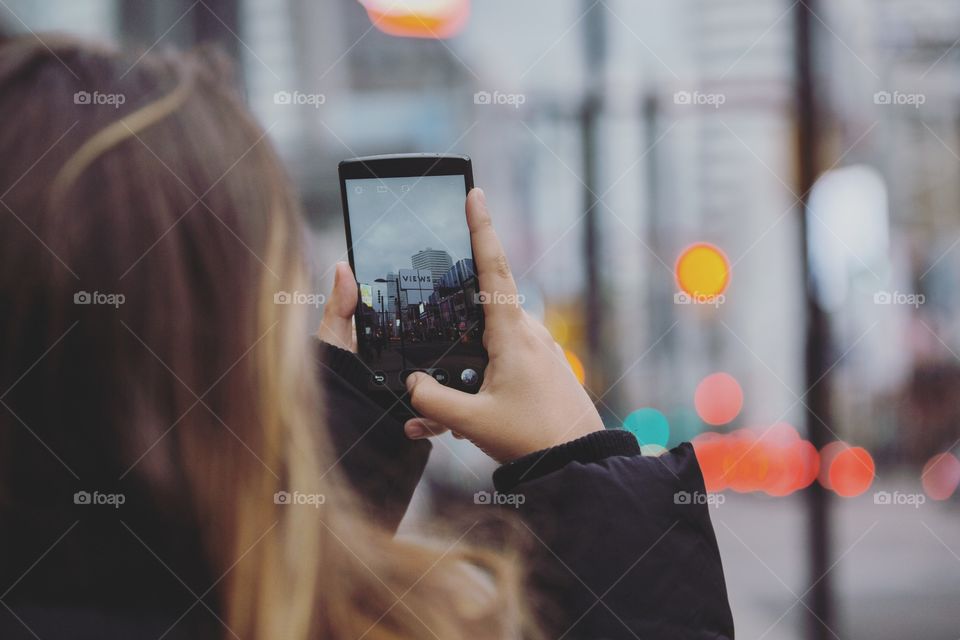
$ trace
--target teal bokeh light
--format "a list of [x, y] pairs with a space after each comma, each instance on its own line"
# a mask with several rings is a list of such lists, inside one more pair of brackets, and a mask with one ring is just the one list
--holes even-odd
[[667, 444], [670, 436], [670, 425], [664, 414], [653, 408], [645, 407], [630, 413], [624, 421], [624, 428], [634, 434], [641, 445], [657, 445], [664, 448]]
[[705, 430], [705, 425], [695, 411], [686, 407], [676, 407], [668, 412], [667, 417], [670, 428], [670, 435], [668, 447], [674, 447], [685, 441], [690, 441]]

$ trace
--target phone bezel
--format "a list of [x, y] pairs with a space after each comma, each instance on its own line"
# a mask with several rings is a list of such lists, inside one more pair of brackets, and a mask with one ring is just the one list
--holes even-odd
[[[465, 187], [465, 197], [474, 186], [471, 159], [466, 155], [419, 153], [415, 154], [394, 154], [359, 157], [341, 161], [338, 166], [342, 208], [348, 258], [351, 269], [356, 277], [355, 260], [346, 184], [346, 180], [406, 177], [419, 178], [433, 176], [458, 175], [463, 176]], [[387, 385], [380, 392], [375, 388], [367, 390], [375, 393], [387, 393], [393, 396], [396, 390]], [[357, 335], [358, 346], [364, 347], [366, 338], [358, 330]], [[482, 336], [484, 328], [484, 318], [481, 313], [479, 328]], [[480, 373], [481, 381], [485, 374], [486, 360]], [[471, 256], [476, 266], [476, 260], [471, 246]], [[408, 414], [413, 410], [403, 402]], [[466, 393], [476, 393], [479, 389], [479, 383], [477, 388]], [[370, 368], [370, 363], [364, 363]], [[358, 308], [361, 303], [358, 299]]]

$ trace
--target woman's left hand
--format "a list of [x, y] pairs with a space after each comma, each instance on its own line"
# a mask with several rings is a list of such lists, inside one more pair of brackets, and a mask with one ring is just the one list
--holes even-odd
[[320, 328], [316, 331], [319, 339], [331, 345], [356, 353], [357, 349], [357, 343], [353, 320], [358, 298], [357, 284], [349, 264], [341, 261], [336, 264], [333, 288], [326, 302]]

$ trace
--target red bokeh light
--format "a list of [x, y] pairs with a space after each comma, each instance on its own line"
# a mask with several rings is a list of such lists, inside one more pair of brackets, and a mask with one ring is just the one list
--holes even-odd
[[867, 491], [875, 479], [875, 465], [871, 455], [863, 447], [848, 447], [838, 452], [829, 467], [828, 475], [830, 484], [835, 492], [842, 497], [855, 497]]
[[740, 413], [743, 403], [743, 395], [741, 387], [734, 377], [723, 371], [706, 376], [698, 385], [695, 392], [694, 403], [697, 413], [705, 423], [716, 426], [729, 423]]
[[921, 481], [925, 492], [932, 500], [945, 500], [951, 497], [960, 483], [960, 459], [948, 452], [934, 455], [924, 466], [921, 475]]
[[706, 489], [713, 492], [729, 489], [739, 492], [763, 491], [772, 496], [785, 496], [809, 486], [816, 477], [819, 469], [819, 455], [811, 443], [801, 439], [795, 429], [787, 423], [779, 423], [761, 432], [748, 429], [740, 429], [729, 434], [703, 433], [692, 441], [704, 478]]

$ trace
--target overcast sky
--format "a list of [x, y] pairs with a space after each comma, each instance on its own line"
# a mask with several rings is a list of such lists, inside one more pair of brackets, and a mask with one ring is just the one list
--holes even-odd
[[[368, 179], [350, 180], [346, 182], [352, 240], [354, 244], [354, 258], [359, 283], [369, 283], [389, 272], [412, 268], [411, 256], [424, 249], [444, 250], [449, 253], [454, 264], [461, 259], [471, 257], [470, 241], [464, 213], [465, 187], [462, 175], [400, 178]], [[405, 192], [400, 188], [409, 184], [410, 190]]]

